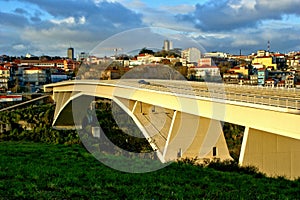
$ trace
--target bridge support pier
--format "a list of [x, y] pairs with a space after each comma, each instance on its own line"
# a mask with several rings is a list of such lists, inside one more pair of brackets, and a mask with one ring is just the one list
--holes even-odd
[[[217, 158], [223, 160], [227, 159], [231, 159], [223, 132], [222, 127], [220, 121], [215, 120], [184, 113], [177, 111], [177, 115], [175, 116], [174, 125], [172, 129], [169, 136], [170, 140], [166, 144], [164, 151], [164, 156], [166, 160], [174, 160], [179, 157], [184, 158], [212, 159]], [[181, 151], [181, 155], [177, 155], [179, 151]]]
[[127, 109], [127, 113], [130, 113], [133, 119], [140, 128], [144, 135], [156, 150], [161, 161], [164, 162], [175, 160], [181, 158], [188, 158], [209, 159], [218, 158], [222, 160], [228, 159], [232, 159], [229, 153], [228, 149], [220, 121], [215, 120], [194, 115], [175, 110], [173, 110], [137, 101], [133, 102], [131, 101], [127, 102], [119, 98], [113, 100], [120, 105], [123, 104], [123, 108]]
[[285, 176], [286, 178], [293, 179], [300, 177], [300, 159], [299, 155], [300, 151], [300, 140], [279, 135], [255, 129], [250, 127], [246, 127], [245, 129], [239, 162], [243, 166], [247, 166], [249, 165], [257, 167], [259, 170], [269, 176]]

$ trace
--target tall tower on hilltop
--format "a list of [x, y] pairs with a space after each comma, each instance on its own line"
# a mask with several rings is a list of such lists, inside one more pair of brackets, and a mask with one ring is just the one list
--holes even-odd
[[67, 56], [69, 59], [74, 60], [74, 48], [70, 47], [71, 48], [68, 48], [67, 52]]
[[164, 40], [163, 50], [168, 51], [174, 48], [173, 47], [172, 41], [168, 40]]

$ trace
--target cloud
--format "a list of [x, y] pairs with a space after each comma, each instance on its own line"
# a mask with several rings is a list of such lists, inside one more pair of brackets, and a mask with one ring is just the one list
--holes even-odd
[[104, 21], [110, 23], [120, 23], [126, 26], [134, 24], [140, 23], [140, 15], [128, 9], [121, 4], [115, 1], [96, 1], [91, 0], [77, 1], [70, 0], [64, 1], [59, 0], [45, 1], [42, 3], [38, 0], [21, 0], [22, 2], [34, 4], [38, 6], [42, 10], [50, 15], [57, 20], [65, 19], [71, 17], [78, 18], [84, 16], [87, 20], [91, 20], [91, 23], [99, 22], [103, 23]]
[[24, 9], [20, 8], [16, 8], [14, 12], [17, 14], [26, 15], [30, 14]]
[[[48, 53], [65, 56], [65, 51], [71, 44], [77, 51], [89, 51], [100, 41], [116, 33], [133, 28], [145, 26], [141, 19], [141, 15], [125, 7], [116, 1], [99, 1], [95, 2], [91, 0], [75, 1], [71, 0], [65, 1], [55, 0], [51, 1], [27, 0], [19, 0], [20, 4], [13, 13], [5, 12], [0, 13], [0, 27], [2, 27], [4, 32], [11, 32], [18, 33], [18, 35], [14, 34], [14, 38], [10, 37], [9, 41], [13, 41], [18, 44], [31, 44], [25, 49], [36, 55]], [[12, 48], [9, 51], [21, 52], [21, 48], [17, 49]], [[26, 5], [32, 9], [27, 9], [21, 5]], [[9, 26], [12, 29], [8, 30]], [[27, 52], [23, 52], [25, 55]]]
[[257, 27], [262, 21], [271, 19], [280, 20], [286, 15], [294, 14], [299, 15], [300, 13], [299, 9], [300, 1], [295, 1], [287, 0], [289, 1], [274, 0], [271, 2], [267, 0], [223, 0], [217, 1], [211, 0], [204, 4], [196, 4], [194, 11], [187, 14], [177, 15], [178, 20], [185, 21], [190, 21], [194, 23], [196, 27], [202, 30], [207, 31], [219, 31], [240, 29], [250, 27]]
[[26, 43], [30, 43], [30, 46], [26, 49], [31, 53], [38, 55], [44, 54], [53, 55], [57, 55], [66, 56], [66, 50], [70, 45], [74, 46], [76, 51], [88, 51], [96, 45], [95, 42], [98, 39], [96, 35], [93, 34], [88, 31], [80, 30], [73, 30], [66, 26], [62, 25], [63, 26], [54, 27], [46, 29], [27, 28], [23, 30], [23, 34], [21, 36], [21, 41], [24, 41]]
[[1, 26], [4, 27], [4, 26], [11, 27], [23, 27], [27, 25], [29, 23], [26, 17], [15, 14], [9, 13], [0, 12], [0, 28]]
[[232, 47], [236, 47], [247, 46], [255, 46], [260, 44], [258, 40], [252, 39], [242, 39], [244, 40], [238, 39], [240, 40], [234, 40], [231, 44]]
[[22, 51], [26, 49], [27, 47], [23, 44], [17, 44], [13, 46], [13, 50], [14, 49], [18, 51]]
[[184, 4], [180, 5], [174, 5], [176, 6], [168, 5], [160, 7], [161, 10], [167, 11], [171, 13], [184, 14], [189, 13], [195, 9], [195, 6], [193, 5]]
[[73, 17], [69, 17], [64, 19], [59, 20], [55, 19], [51, 20], [50, 21], [55, 24], [62, 24], [73, 25], [77, 22], [75, 22], [75, 18]]
[[[28, 52], [37, 55], [45, 54], [66, 56], [66, 50], [71, 44], [77, 52], [84, 51], [88, 52], [101, 42], [115, 34], [137, 28], [155, 26], [177, 30], [199, 42], [207, 51], [224, 51], [230, 53], [239, 53], [240, 48], [244, 54], [254, 52], [258, 49], [266, 49], [267, 40], [271, 40], [271, 50], [278, 51], [299, 50], [300, 14], [299, 8], [300, 2], [292, 0], [224, 0], [216, 1], [210, 0], [200, 1], [196, 0], [190, 1], [180, 0], [176, 1], [124, 0], [53, 0], [49, 1], [31, 0], [6, 0], [3, 4], [0, 0], [0, 6], [5, 6], [0, 12], [0, 54], [24, 55]], [[148, 34], [145, 32], [145, 39]]]
[[81, 24], [85, 24], [86, 20], [87, 19], [83, 16], [79, 18], [78, 23]]

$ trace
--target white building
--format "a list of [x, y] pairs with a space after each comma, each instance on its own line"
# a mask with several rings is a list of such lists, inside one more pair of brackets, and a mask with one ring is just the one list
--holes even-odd
[[266, 56], [266, 51], [264, 50], [258, 50], [257, 53], [257, 57], [261, 57]]
[[163, 50], [168, 51], [172, 49], [173, 49], [173, 45], [172, 41], [168, 40], [164, 40]]
[[32, 68], [24, 69], [23, 72], [23, 82], [26, 83], [30, 83], [36, 85], [41, 85], [46, 83], [47, 79], [47, 75], [45, 70], [41, 68], [35, 67], [30, 67]]
[[193, 74], [197, 77], [203, 78], [201, 77], [214, 76], [212, 77], [220, 76], [220, 71], [218, 67], [217, 66], [213, 66], [203, 65], [205, 66], [201, 66], [191, 67], [189, 69], [189, 73], [195, 73]]
[[83, 61], [88, 59], [89, 55], [88, 53], [82, 52], [81, 53], [77, 55], [77, 61]]
[[199, 63], [198, 62], [201, 57], [201, 53], [200, 50], [194, 47], [193, 47], [191, 48], [186, 49], [181, 52], [181, 56], [182, 58], [187, 60], [187, 62]]
[[221, 52], [208, 52], [204, 54], [204, 57], [208, 57], [223, 58], [227, 58], [229, 55], [227, 53]]

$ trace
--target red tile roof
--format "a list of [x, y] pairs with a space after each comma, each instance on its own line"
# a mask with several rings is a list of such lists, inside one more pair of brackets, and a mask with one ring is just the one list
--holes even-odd
[[25, 70], [42, 70], [42, 68], [40, 67], [33, 67], [24, 69]]
[[219, 68], [217, 66], [203, 65], [199, 66], [191, 67], [192, 68]]
[[0, 95], [0, 98], [20, 98], [23, 96], [21, 95]]
[[0, 66], [0, 70], [8, 70], [8, 69], [2, 66]]

